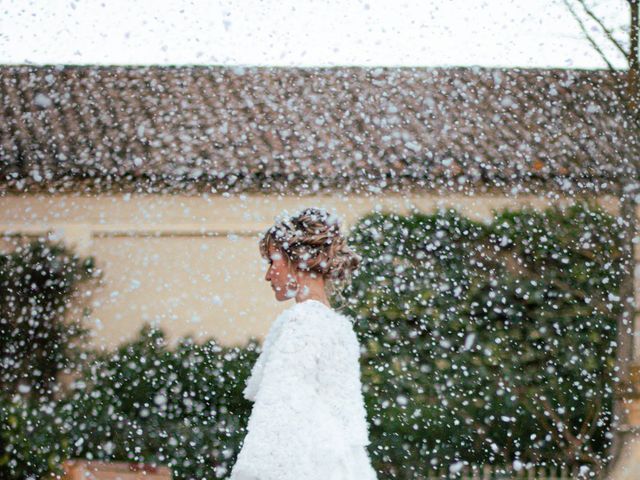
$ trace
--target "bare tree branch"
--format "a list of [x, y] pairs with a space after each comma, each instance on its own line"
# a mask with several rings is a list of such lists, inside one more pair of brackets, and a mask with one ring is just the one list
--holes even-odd
[[578, 24], [586, 38], [591, 44], [596, 51], [607, 65], [609, 70], [613, 72], [616, 70], [610, 62], [595, 40], [591, 36], [587, 30], [582, 19], [579, 17], [571, 5], [568, 0], [563, 0], [563, 2]]
[[607, 37], [614, 45], [623, 55], [629, 62], [630, 52], [626, 51], [622, 45], [613, 36], [613, 34], [604, 24], [593, 12], [586, 4], [584, 0], [578, 0], [587, 14], [595, 21], [596, 21], [601, 28], [605, 33]]

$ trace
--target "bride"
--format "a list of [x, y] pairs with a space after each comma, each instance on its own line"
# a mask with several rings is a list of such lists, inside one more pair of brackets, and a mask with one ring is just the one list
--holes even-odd
[[277, 302], [295, 298], [295, 303], [279, 315], [271, 326], [243, 393], [253, 404], [244, 441], [229, 480], [373, 480], [377, 478], [368, 454], [368, 427], [361, 386], [359, 357], [360, 347], [350, 318], [332, 309], [327, 298], [326, 288], [332, 288], [337, 281], [344, 280], [359, 265], [361, 258], [347, 246], [336, 218], [319, 208], [307, 208], [292, 217], [282, 219], [266, 232], [260, 242], [260, 253], [270, 263], [264, 280], [271, 282]]

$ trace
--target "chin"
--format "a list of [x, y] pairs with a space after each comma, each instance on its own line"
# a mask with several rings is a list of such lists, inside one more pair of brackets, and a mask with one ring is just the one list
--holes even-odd
[[280, 291], [276, 291], [275, 293], [275, 297], [277, 301], [281, 302], [293, 299], [295, 298], [295, 294], [291, 296], [289, 295], [285, 292]]

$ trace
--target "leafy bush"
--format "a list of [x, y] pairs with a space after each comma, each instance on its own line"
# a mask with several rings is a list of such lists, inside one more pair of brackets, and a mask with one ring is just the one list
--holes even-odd
[[[349, 243], [364, 257], [361, 269], [340, 297], [349, 299], [344, 310], [356, 319], [356, 331], [363, 346], [363, 380], [372, 436], [370, 451], [380, 478], [423, 479], [425, 469], [467, 462], [500, 464], [589, 464], [597, 471], [607, 461], [617, 317], [621, 307], [617, 295], [620, 279], [618, 227], [612, 216], [587, 203], [562, 210], [499, 212], [489, 224], [474, 223], [452, 211], [404, 216], [383, 213], [366, 216], [355, 226]], [[241, 396], [244, 385], [261, 347], [253, 338], [244, 347], [224, 348], [212, 340], [199, 346], [187, 337], [169, 349], [161, 332], [146, 327], [137, 338], [113, 352], [94, 354], [82, 364], [80, 375], [65, 398], [30, 405], [12, 400], [1, 409], [2, 441], [11, 447], [0, 460], [5, 478], [24, 478], [50, 470], [63, 458], [78, 457], [163, 463], [171, 466], [176, 479], [224, 478], [235, 461], [252, 405]]]
[[19, 246], [13, 251], [0, 253], [0, 388], [0, 478], [26, 478], [46, 472], [59, 463], [64, 449], [57, 425], [56, 409], [57, 403], [53, 398], [58, 389], [57, 378], [59, 373], [76, 369], [82, 356], [82, 350], [78, 345], [85, 332], [81, 322], [83, 317], [71, 311], [72, 301], [88, 281], [98, 276], [92, 258], [81, 258], [62, 244], [38, 240]]
[[1, 458], [3, 478], [38, 478], [48, 472], [59, 472], [62, 461], [68, 458], [76, 458], [153, 463], [171, 466], [175, 479], [220, 478], [230, 471], [244, 437], [251, 404], [242, 397], [242, 391], [251, 368], [259, 353], [259, 344], [252, 338], [245, 347], [221, 347], [213, 340], [200, 344], [194, 343], [191, 338], [182, 338], [174, 349], [169, 348], [161, 331], [145, 326], [134, 340], [123, 345], [114, 352], [94, 354], [83, 366], [66, 397], [58, 400], [16, 398], [12, 401], [4, 397], [0, 415], [4, 427], [0, 433], [9, 447]]
[[74, 347], [84, 332], [80, 317], [67, 318], [72, 298], [76, 295], [83, 284], [97, 275], [92, 258], [80, 258], [64, 245], [38, 240], [17, 248], [11, 252], [0, 253], [0, 357], [2, 364], [0, 375], [0, 384], [3, 394], [14, 393], [51, 396], [59, 372], [74, 367], [79, 350]]
[[214, 339], [198, 345], [189, 338], [182, 338], [175, 349], [168, 348], [161, 331], [145, 327], [137, 339], [120, 347], [116, 352], [100, 354], [84, 367], [81, 376], [73, 385], [73, 392], [60, 408], [73, 457], [156, 463], [170, 465], [176, 478], [220, 478], [233, 464], [244, 435], [252, 404], [243, 398], [242, 393], [247, 378], [259, 352], [258, 343], [252, 338], [245, 347], [221, 347]]
[[3, 394], [0, 398], [0, 445], [2, 449], [0, 456], [0, 478], [10, 480], [35, 479], [40, 478], [49, 472], [59, 471], [61, 463], [64, 459], [69, 458], [69, 448], [68, 439], [63, 433], [61, 427], [62, 419], [58, 400], [42, 397], [24, 397], [19, 395], [9, 396]]
[[488, 225], [472, 222], [451, 211], [428, 215], [418, 213], [406, 217], [390, 214], [374, 214], [362, 219], [353, 231], [352, 244], [364, 257], [363, 265], [344, 297], [353, 299], [346, 311], [357, 318], [360, 340], [366, 347], [363, 369], [367, 406], [372, 415], [372, 453], [378, 470], [393, 478], [421, 478], [427, 462], [439, 467], [461, 462], [507, 464], [532, 462], [536, 463], [589, 464], [597, 471], [605, 464], [611, 414], [616, 318], [621, 308], [617, 292], [620, 280], [618, 228], [613, 218], [594, 206], [578, 205], [561, 212], [557, 207], [541, 213], [529, 210], [497, 213]]

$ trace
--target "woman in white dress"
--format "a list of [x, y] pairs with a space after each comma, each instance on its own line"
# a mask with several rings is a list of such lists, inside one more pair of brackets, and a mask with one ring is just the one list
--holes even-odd
[[253, 401], [252, 412], [248, 422], [247, 433], [230, 476], [230, 480], [371, 480], [377, 479], [368, 454], [369, 435], [360, 375], [360, 346], [350, 318], [332, 309], [326, 291], [347, 278], [360, 262], [360, 257], [347, 246], [337, 219], [321, 209], [307, 208], [293, 217], [283, 218], [266, 232], [260, 243], [261, 255], [270, 261], [265, 280], [270, 282], [278, 302], [294, 298], [296, 303], [281, 313], [272, 324], [243, 393], [246, 399]]

